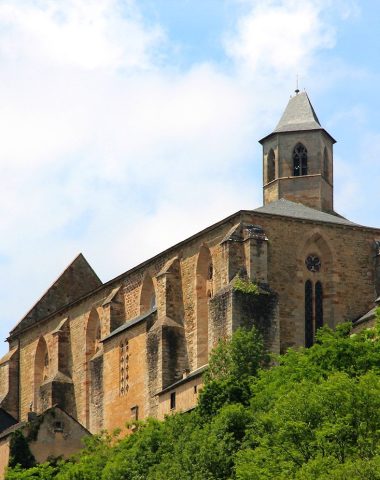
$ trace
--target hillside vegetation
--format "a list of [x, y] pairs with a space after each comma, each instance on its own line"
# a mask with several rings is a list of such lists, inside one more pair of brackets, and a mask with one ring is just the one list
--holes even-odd
[[380, 479], [380, 326], [366, 330], [358, 334], [352, 334], [350, 324], [343, 324], [334, 331], [324, 327], [318, 332], [316, 344], [309, 349], [291, 350], [286, 354], [274, 359], [265, 354], [261, 338], [256, 330], [238, 330], [229, 342], [221, 342], [212, 353], [204, 387], [197, 408], [191, 413], [172, 415], [162, 422], [151, 419], [139, 423], [134, 434], [120, 439], [117, 434], [105, 434], [87, 439], [84, 450], [69, 462], [41, 465], [26, 470], [16, 466], [8, 470], [7, 480], [37, 479], [80, 480], [259, 480], [274, 479], [363, 480]]

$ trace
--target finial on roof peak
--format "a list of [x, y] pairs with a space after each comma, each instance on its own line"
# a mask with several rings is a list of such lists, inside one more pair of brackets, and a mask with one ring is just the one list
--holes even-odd
[[300, 91], [299, 88], [299, 84], [298, 80], [299, 80], [298, 74], [297, 72], [296, 79], [296, 87], [295, 92], [297, 96]]

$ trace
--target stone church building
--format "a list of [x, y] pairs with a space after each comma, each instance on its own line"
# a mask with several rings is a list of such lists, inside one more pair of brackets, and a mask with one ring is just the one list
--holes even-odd
[[[355, 224], [333, 211], [333, 147], [335, 140], [321, 125], [306, 93], [296, 92], [289, 102], [276, 128], [260, 141], [263, 148], [263, 206], [254, 210], [239, 211], [103, 284], [81, 253], [66, 269], [8, 335], [9, 351], [0, 362], [0, 408], [20, 422], [26, 421], [30, 411], [40, 414], [56, 405], [92, 433], [124, 426], [126, 422], [151, 416], [161, 418], [173, 411], [185, 411], [195, 406], [210, 351], [219, 339], [229, 336], [238, 326], [255, 324], [262, 332], [267, 346], [272, 352], [283, 352], [291, 346], [311, 346], [316, 330], [323, 325], [333, 326], [342, 321], [365, 321], [380, 292], [380, 230]], [[236, 287], [237, 280], [258, 284], [258, 294], [248, 293]]]

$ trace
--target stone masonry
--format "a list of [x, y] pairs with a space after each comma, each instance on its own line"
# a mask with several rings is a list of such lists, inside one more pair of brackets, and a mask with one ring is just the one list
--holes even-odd
[[[335, 327], [337, 323], [360, 318], [372, 308], [380, 290], [380, 230], [355, 224], [333, 212], [333, 139], [321, 126], [306, 94], [302, 92], [291, 100], [276, 130], [263, 139], [264, 206], [252, 211], [239, 211], [113, 279], [103, 284], [80, 254], [9, 334], [9, 352], [0, 362], [0, 407], [19, 421], [26, 420], [31, 409], [40, 414], [56, 405], [93, 433], [106, 429], [133, 428], [133, 421], [151, 416], [161, 418], [174, 411], [187, 411], [195, 406], [202, 384], [202, 374], [207, 365], [209, 353], [221, 338], [227, 338], [240, 326], [255, 326], [262, 332], [267, 348], [274, 353], [284, 352], [287, 348], [309, 345], [313, 340], [316, 329], [323, 324]], [[248, 295], [234, 287], [237, 278], [258, 284], [258, 295]]]

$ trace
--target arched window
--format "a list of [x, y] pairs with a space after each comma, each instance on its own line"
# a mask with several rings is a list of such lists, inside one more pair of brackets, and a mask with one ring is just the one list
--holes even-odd
[[213, 295], [213, 277], [214, 273], [212, 259], [210, 251], [207, 247], [202, 246], [199, 253], [196, 272], [196, 301], [197, 309], [196, 313], [197, 317], [197, 329], [196, 333], [197, 341], [197, 366], [199, 367], [205, 365], [208, 360], [208, 338], [209, 330], [208, 326], [209, 306], [209, 301]]
[[330, 179], [329, 178], [329, 165], [327, 149], [325, 146], [324, 150], [323, 159], [323, 175], [326, 180]]
[[295, 147], [293, 151], [293, 175], [296, 176], [300, 176], [307, 175], [307, 151], [306, 147], [302, 144], [298, 143]]
[[274, 180], [275, 178], [275, 154], [273, 150], [274, 149], [271, 149], [268, 154], [267, 157], [267, 181], [268, 183]]
[[313, 293], [312, 283], [309, 279], [305, 283], [305, 347], [310, 347], [313, 343]]
[[323, 325], [323, 291], [322, 282], [318, 281], [315, 286], [315, 326], [316, 330], [322, 327]]

